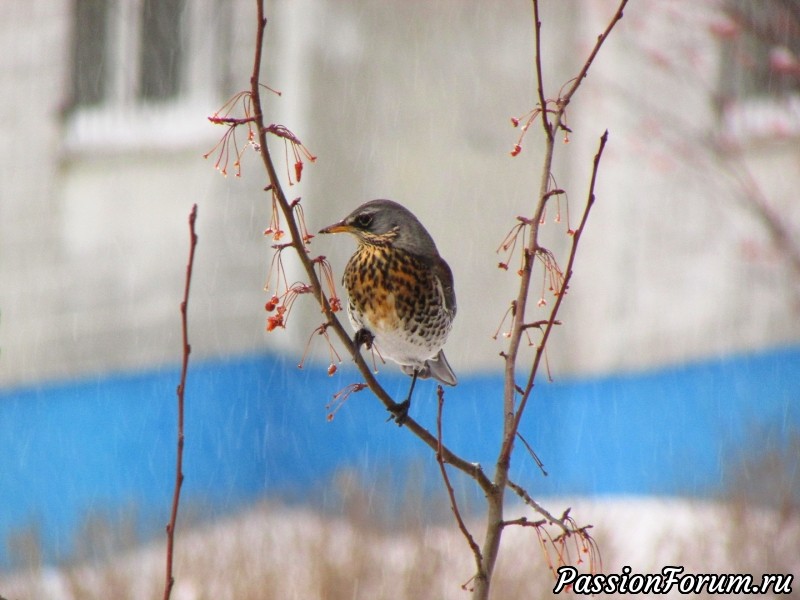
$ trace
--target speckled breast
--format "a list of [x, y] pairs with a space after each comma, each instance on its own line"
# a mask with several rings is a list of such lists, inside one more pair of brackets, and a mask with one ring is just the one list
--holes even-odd
[[426, 262], [413, 254], [387, 246], [361, 244], [345, 268], [343, 282], [348, 294], [348, 314], [355, 329], [366, 328], [375, 336], [378, 347], [385, 356], [402, 364], [415, 365], [435, 355], [444, 343], [452, 325], [452, 314], [446, 309], [442, 285]]

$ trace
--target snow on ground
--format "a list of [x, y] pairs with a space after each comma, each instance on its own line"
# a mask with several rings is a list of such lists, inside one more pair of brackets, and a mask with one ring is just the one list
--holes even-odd
[[[176, 540], [174, 600], [367, 599], [467, 599], [470, 595], [461, 588], [475, 570], [470, 550], [453, 522], [403, 528], [382, 526], [350, 512], [348, 517], [326, 515], [309, 509], [263, 503], [234, 516], [190, 528], [179, 525]], [[617, 498], [613, 499], [550, 499], [542, 503], [557, 515], [568, 507], [579, 525], [594, 524], [593, 533], [600, 547], [604, 573], [618, 573], [626, 564], [635, 573], [658, 573], [665, 565], [679, 565], [694, 573], [752, 572], [758, 581], [762, 573], [791, 572], [800, 580], [800, 522], [774, 511], [743, 511], [724, 505], [694, 500], [651, 498]], [[30, 570], [0, 577], [0, 596], [12, 600], [68, 600], [161, 598], [163, 594], [165, 544], [154, 543], [112, 556], [102, 563]], [[507, 527], [495, 582], [495, 598], [537, 598], [552, 595], [553, 577], [548, 571], [540, 544], [531, 527]], [[530, 512], [514, 507], [506, 516], [537, 518]], [[477, 518], [471, 521], [474, 535], [480, 540], [484, 524]], [[679, 597], [676, 589], [668, 597]]]

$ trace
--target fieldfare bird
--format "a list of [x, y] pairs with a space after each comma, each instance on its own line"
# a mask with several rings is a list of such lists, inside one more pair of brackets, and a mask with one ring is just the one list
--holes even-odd
[[395, 420], [401, 426], [406, 418], [416, 380], [432, 377], [442, 383], [453, 386], [458, 382], [442, 350], [456, 314], [456, 301], [451, 270], [439, 254], [432, 237], [415, 216], [403, 206], [391, 200], [379, 199], [362, 204], [342, 220], [322, 229], [320, 233], [346, 232], [356, 236], [358, 247], [346, 266], [342, 281], [348, 295], [348, 316], [356, 334], [356, 344], [366, 343], [368, 347], [374, 341], [380, 354], [396, 362], [412, 379], [407, 398], [393, 410]]

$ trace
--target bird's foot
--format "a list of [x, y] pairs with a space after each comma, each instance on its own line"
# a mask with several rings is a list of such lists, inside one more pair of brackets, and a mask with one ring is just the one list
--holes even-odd
[[372, 348], [372, 344], [374, 340], [374, 335], [370, 331], [365, 328], [360, 328], [356, 333], [354, 337], [354, 342], [355, 350], [357, 353], [362, 345], [364, 345], [368, 351]]
[[402, 426], [407, 421], [410, 404], [410, 399], [407, 399], [401, 403], [397, 403], [388, 409], [392, 413], [387, 421], [394, 421], [398, 426]]

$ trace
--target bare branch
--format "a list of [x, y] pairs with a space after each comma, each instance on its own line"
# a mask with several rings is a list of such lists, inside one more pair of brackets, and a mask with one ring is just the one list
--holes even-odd
[[526, 449], [534, 462], [540, 470], [544, 476], [548, 476], [548, 472], [544, 469], [544, 464], [538, 456], [532, 447], [527, 441], [521, 433], [517, 431], [517, 436], [523, 444]]
[[[537, 349], [527, 382], [514, 417], [514, 433], [518, 430], [520, 421], [534, 385], [536, 374], [548, 340], [553, 328], [557, 322], [557, 315], [573, 274], [573, 267], [579, 242], [586, 225], [590, 211], [595, 201], [595, 185], [600, 162], [608, 137], [608, 131], [605, 131], [600, 140], [599, 147], [594, 159], [587, 201], [580, 224], [573, 234], [571, 247], [562, 285], [558, 293], [547, 323], [543, 330], [542, 339]], [[513, 442], [513, 438], [508, 445], [508, 453]]]
[[539, 4], [538, 0], [533, 0], [534, 22], [535, 44], [535, 68], [537, 80], [537, 89], [539, 102], [541, 113], [541, 119], [545, 134], [548, 139], [552, 140], [554, 132], [551, 127], [547, 110], [547, 102], [545, 96], [543, 82], [543, 75], [541, 45], [541, 21], [539, 13]]
[[184, 477], [182, 468], [184, 441], [184, 411], [185, 387], [188, 369], [189, 356], [192, 351], [188, 339], [188, 304], [193, 267], [195, 250], [198, 238], [195, 231], [195, 225], [198, 205], [194, 204], [189, 217], [190, 239], [190, 251], [187, 265], [183, 300], [180, 305], [182, 329], [182, 366], [180, 380], [177, 390], [177, 409], [178, 413], [177, 442], [175, 481], [169, 522], [166, 527], [167, 537], [166, 564], [166, 576], [163, 599], [169, 600], [174, 583], [173, 570], [174, 538], [181, 490]]
[[[603, 33], [599, 35], [595, 44], [590, 54], [579, 73], [568, 90], [559, 100], [559, 116], [563, 114], [566, 107], [584, 79], [587, 75], [589, 69], [603, 44], [614, 27], [622, 18], [624, 9], [627, 4], [628, 0], [621, 0], [616, 12], [615, 12]], [[560, 125], [560, 118], [557, 123]]]
[[458, 507], [453, 488], [450, 482], [441, 450], [442, 438], [442, 416], [444, 401], [444, 391], [441, 385], [437, 385], [437, 439], [439, 443], [439, 449], [436, 453], [437, 460], [450, 501], [450, 505], [460, 530], [464, 536], [472, 551], [476, 562], [476, 568], [479, 573], [482, 569], [482, 556], [480, 548], [469, 531], [462, 517]]
[[[509, 479], [507, 482], [507, 486], [515, 492], [524, 502], [547, 520], [547, 522], [555, 525], [561, 528], [566, 533], [570, 532], [562, 517], [561, 519], [554, 516], [542, 506], [534, 500], [524, 488]], [[564, 516], [568, 515], [569, 509], [564, 512]]]

